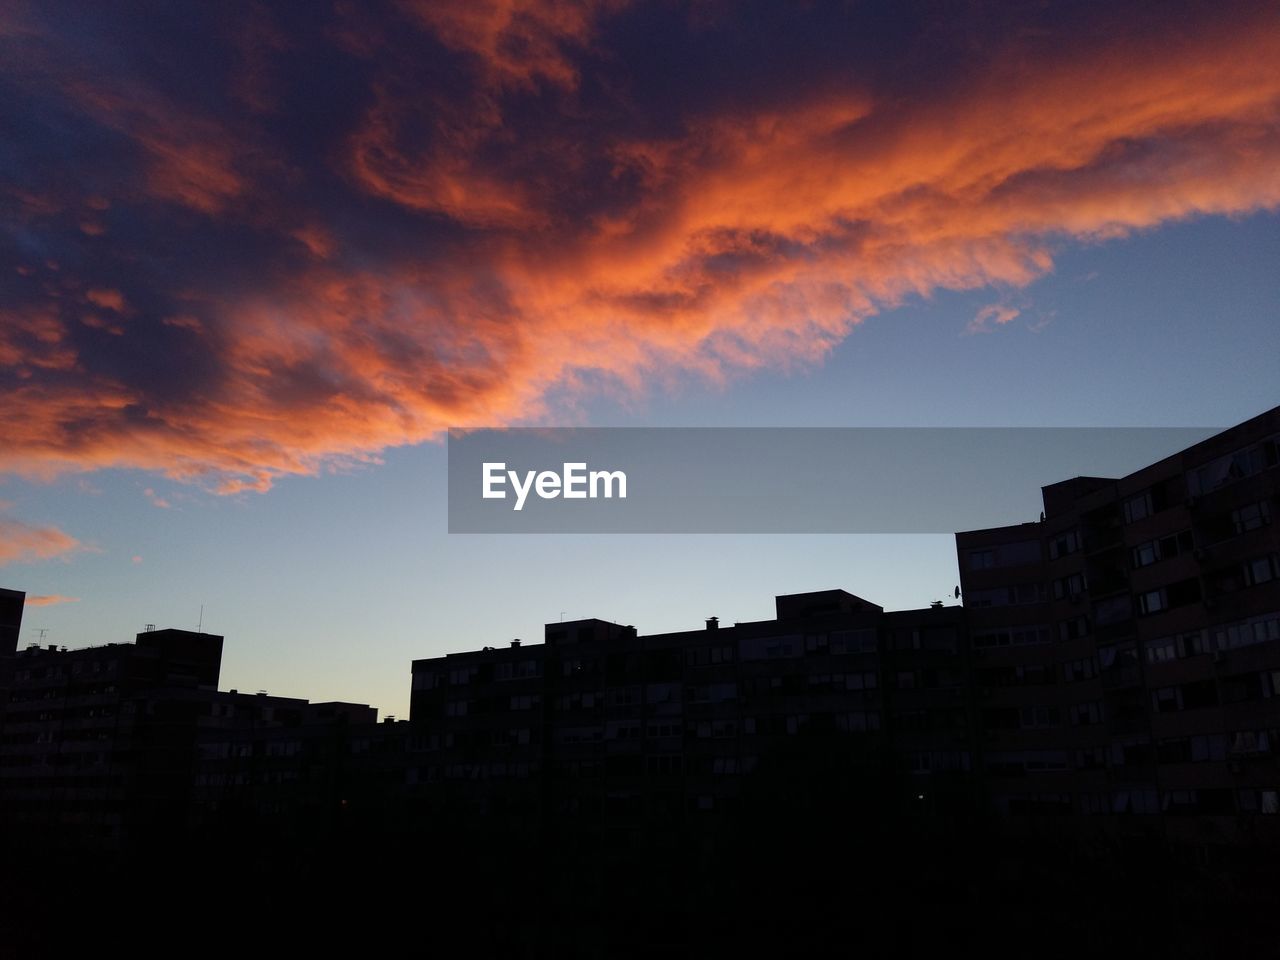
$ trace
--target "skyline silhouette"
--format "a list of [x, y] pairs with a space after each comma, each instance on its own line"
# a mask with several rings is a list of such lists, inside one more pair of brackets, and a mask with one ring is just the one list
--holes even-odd
[[[0, 727], [0, 846], [24, 883], [0, 900], [13, 939], [33, 951], [81, 948], [96, 937], [91, 928], [57, 929], [30, 883], [112, 870], [156, 904], [218, 894], [250, 872], [288, 888], [283, 901], [346, 911], [350, 923], [280, 925], [244, 912], [217, 926], [215, 938], [263, 930], [294, 946], [368, 936], [360, 915], [426, 898], [461, 926], [445, 935], [465, 948], [588, 957], [806, 943], [816, 948], [845, 936], [839, 907], [851, 898], [884, 922], [862, 938], [885, 949], [938, 949], [938, 931], [909, 929], [921, 911], [947, 918], [946, 940], [1013, 948], [1038, 928], [1088, 911], [1092, 924], [1062, 934], [1051, 956], [1144, 941], [1191, 954], [1256, 949], [1270, 938], [1264, 905], [1280, 890], [1271, 857], [1280, 839], [1280, 604], [1280, 406], [1122, 478], [1078, 476], [1045, 487], [1040, 521], [955, 534], [964, 604], [894, 612], [841, 589], [776, 596], [776, 618], [653, 635], [597, 618], [546, 623], [543, 644], [515, 640], [413, 661], [409, 719], [378, 721], [374, 707], [219, 690], [223, 636], [148, 626], [135, 641], [74, 650], [33, 644], [15, 654], [22, 594], [0, 591], [4, 710]], [[422, 886], [331, 887], [319, 877], [368, 870], [423, 864]], [[982, 918], [995, 890], [1023, 917], [994, 934]], [[1148, 929], [1133, 911], [1199, 904]], [[86, 915], [105, 918], [127, 904], [99, 891]]]
[[[470, 18], [448, 3], [353, 12], [340, 6], [177, 8], [11, 5], [5, 12], [6, 229], [0, 235], [0, 410], [10, 428], [0, 452], [0, 559], [43, 604], [37, 626], [71, 647], [155, 622], [210, 629], [241, 639], [225, 666], [235, 685], [407, 707], [402, 690], [365, 654], [370, 645], [404, 661], [471, 631], [516, 636], [542, 621], [600, 612], [673, 630], [715, 611], [744, 620], [766, 616], [771, 594], [848, 583], [894, 608], [920, 607], [954, 585], [959, 573], [942, 538], [812, 540], [559, 540], [563, 570], [539, 561], [542, 546], [447, 535], [443, 431], [450, 426], [1223, 426], [1272, 406], [1280, 236], [1276, 214], [1274, 19], [1266, 5], [1243, 2], [1215, 10], [1045, 7], [961, 12], [885, 5], [709, 8], [585, 4], [569, 13], [495, 1]], [[324, 663], [308, 690], [290, 690], [290, 663], [332, 635]], [[1007, 522], [1039, 513], [1032, 487]], [[488, 603], [487, 578], [506, 583], [508, 603]], [[648, 615], [641, 597], [667, 598]]]
[[[1021, 4], [519, 0], [191, 4], [0, 3], [0, 907], [0, 955], [72, 957], [92, 949], [413, 952], [602, 958], [835, 952], [1213, 956], [1272, 952], [1280, 815], [1280, 465], [1280, 23], [1273, 3]], [[1059, 427], [1134, 437], [1095, 451], [1005, 443]], [[626, 496], [564, 501], [576, 464], [626, 477]], [[530, 493], [466, 512], [484, 462]], [[859, 433], [887, 446], [845, 449]]]

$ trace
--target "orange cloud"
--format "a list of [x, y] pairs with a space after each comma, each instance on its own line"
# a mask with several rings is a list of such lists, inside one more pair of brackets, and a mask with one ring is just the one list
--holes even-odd
[[620, 0], [611, 3], [588, 0], [479, 0], [464, 4], [444, 4], [423, 0], [406, 3], [406, 8], [448, 46], [474, 56], [491, 83], [529, 87], [540, 81], [566, 87], [576, 86], [579, 76], [571, 49], [584, 47], [593, 35], [596, 18], [608, 9], [619, 10], [626, 4]]
[[982, 307], [966, 327], [966, 332], [971, 334], [991, 332], [997, 327], [1010, 323], [1021, 315], [1021, 308], [1002, 304], [993, 304]]
[[164, 509], [168, 509], [172, 506], [170, 502], [156, 493], [153, 488], [145, 488], [143, 493], [150, 503], [158, 508]]
[[125, 312], [125, 301], [120, 291], [112, 289], [89, 289], [86, 294], [86, 299], [97, 306], [119, 313]]
[[87, 548], [73, 537], [54, 527], [36, 527], [8, 518], [0, 517], [0, 565], [16, 562], [27, 563], [61, 557], [66, 557]]
[[[785, 47], [785, 37], [751, 37], [711, 68], [702, 48], [739, 21], [684, 18], [660, 65], [634, 36], [625, 4], [490, 0], [475, 4], [402, 4], [403, 18], [383, 25], [345, 19], [305, 42], [332, 47], [333, 100], [313, 116], [315, 70], [290, 89], [286, 63], [256, 61], [232, 77], [192, 87], [198, 98], [133, 75], [91, 89], [73, 78], [60, 83], [57, 104], [86, 118], [85, 141], [134, 186], [111, 204], [112, 216], [156, 225], [130, 249], [113, 223], [111, 250], [59, 220], [86, 200], [57, 195], [63, 181], [28, 186], [21, 204], [22, 229], [46, 239], [61, 271], [32, 256], [16, 265], [24, 297], [5, 307], [0, 332], [0, 416], [10, 426], [0, 468], [39, 476], [113, 466], [140, 467], [230, 494], [268, 489], [276, 477], [376, 459], [384, 448], [436, 438], [445, 427], [550, 420], [586, 390], [635, 392], [688, 373], [717, 380], [757, 367], [816, 363], [868, 316], [937, 290], [1020, 289], [1054, 269], [1054, 250], [1204, 215], [1239, 215], [1280, 205], [1280, 29], [1270, 8], [1246, 4], [1191, 20], [1112, 12], [1079, 26], [1014, 22], [979, 46], [960, 42], [935, 58], [928, 29], [900, 64], [805, 53], [804, 71], [776, 69], [754, 52]], [[279, 23], [263, 23], [263, 44], [240, 35], [237, 49], [301, 47]], [[1016, 309], [995, 304], [973, 318], [974, 332], [1014, 320]], [[130, 309], [128, 326], [79, 316], [86, 299], [115, 314]]]
[[80, 598], [57, 595], [38, 595], [34, 596], [28, 595], [25, 600], [26, 605], [35, 607], [78, 602]]

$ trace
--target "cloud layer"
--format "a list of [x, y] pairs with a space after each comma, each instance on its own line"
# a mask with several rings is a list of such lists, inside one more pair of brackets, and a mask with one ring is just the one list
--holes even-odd
[[88, 548], [73, 537], [54, 527], [30, 525], [17, 520], [0, 516], [0, 566], [14, 562], [31, 562], [69, 556]]
[[67, 603], [72, 603], [79, 602], [79, 597], [70, 597], [59, 595], [28, 595], [25, 600], [25, 605], [35, 607], [49, 606]]
[[1040, 5], [1033, 11], [931, 4], [648, 4], [491, 0], [466, 4], [302, 5], [290, 11], [216, 5], [203, 9], [6, 6], [0, 31], [0, 203], [0, 414], [7, 428], [0, 469], [39, 476], [111, 466], [141, 467], [232, 493], [435, 436], [443, 427], [538, 421], [584, 390], [641, 389], [687, 373], [715, 378], [762, 365], [815, 362], [866, 317], [917, 292], [1025, 285], [1049, 270], [1062, 242], [1113, 237], [1190, 216], [1272, 210], [1280, 201], [1280, 22], [1270, 4], [1160, 5], [1158, 12]]

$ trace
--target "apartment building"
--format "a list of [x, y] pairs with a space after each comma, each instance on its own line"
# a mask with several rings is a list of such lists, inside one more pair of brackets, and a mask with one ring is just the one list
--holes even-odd
[[[698, 630], [645, 636], [630, 627], [595, 619], [546, 624], [544, 643], [487, 649], [414, 661], [411, 711], [413, 780], [438, 803], [554, 824], [572, 822], [575, 840], [610, 848], [678, 842], [682, 824], [704, 835], [737, 815], [749, 791], [783, 774], [788, 763], [827, 761], [838, 755], [864, 774], [897, 784], [903, 798], [926, 804], [935, 802], [934, 782], [947, 783], [946, 797], [973, 767], [976, 744], [963, 610], [956, 606], [895, 613], [840, 589], [777, 597], [777, 619], [723, 625], [713, 616]], [[882, 767], [889, 755], [898, 761], [891, 772]]]
[[25, 592], [10, 589], [0, 588], [0, 720], [3, 715], [3, 705], [7, 703], [14, 669], [14, 660], [19, 638], [26, 597]]
[[70, 650], [53, 645], [29, 647], [17, 653], [0, 743], [0, 807], [10, 840], [70, 847], [118, 847], [126, 838], [169, 828], [184, 822], [191, 796], [191, 758], [206, 692], [216, 690], [223, 637], [180, 630], [148, 630], [137, 635], [136, 642]]
[[284, 823], [299, 831], [339, 810], [352, 767], [360, 769], [361, 741], [350, 733], [376, 727], [376, 709], [363, 704], [331, 703], [218, 690], [223, 637], [183, 630], [147, 628], [135, 641], [78, 649], [34, 645], [18, 652], [0, 737], [0, 820], [6, 845], [54, 850], [132, 850], [226, 827], [265, 824], [278, 831]]
[[1280, 539], [1271, 520], [1280, 503], [1280, 409], [1275, 409], [1122, 478], [1077, 477], [1043, 488], [1044, 514], [1039, 522], [956, 534], [956, 543], [971, 642], [986, 786], [995, 808], [1009, 815], [1080, 817], [1126, 831], [1204, 843], [1275, 839], [1280, 832], [1280, 754]]

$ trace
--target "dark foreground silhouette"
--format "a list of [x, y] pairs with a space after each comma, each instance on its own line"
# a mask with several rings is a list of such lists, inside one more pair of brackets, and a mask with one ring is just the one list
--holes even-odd
[[900, 780], [874, 755], [860, 754], [843, 735], [815, 730], [763, 761], [744, 786], [741, 803], [725, 811], [600, 807], [573, 817], [509, 809], [483, 814], [439, 806], [428, 811], [354, 801], [321, 817], [232, 813], [198, 831], [159, 831], [129, 853], [22, 851], [19, 837], [4, 869], [0, 939], [5, 957], [63, 957], [112, 945], [143, 956], [210, 951], [256, 957], [275, 950], [438, 955], [443, 949], [471, 956], [666, 957], [955, 954], [1081, 957], [1126, 952], [1176, 957], [1268, 955], [1274, 947], [1273, 914], [1280, 888], [1271, 857], [1245, 847], [1197, 862], [1179, 849], [1137, 839], [1082, 840], [1077, 821], [1050, 822], [1018, 837], [975, 813], [963, 780], [922, 806], [902, 796]]

